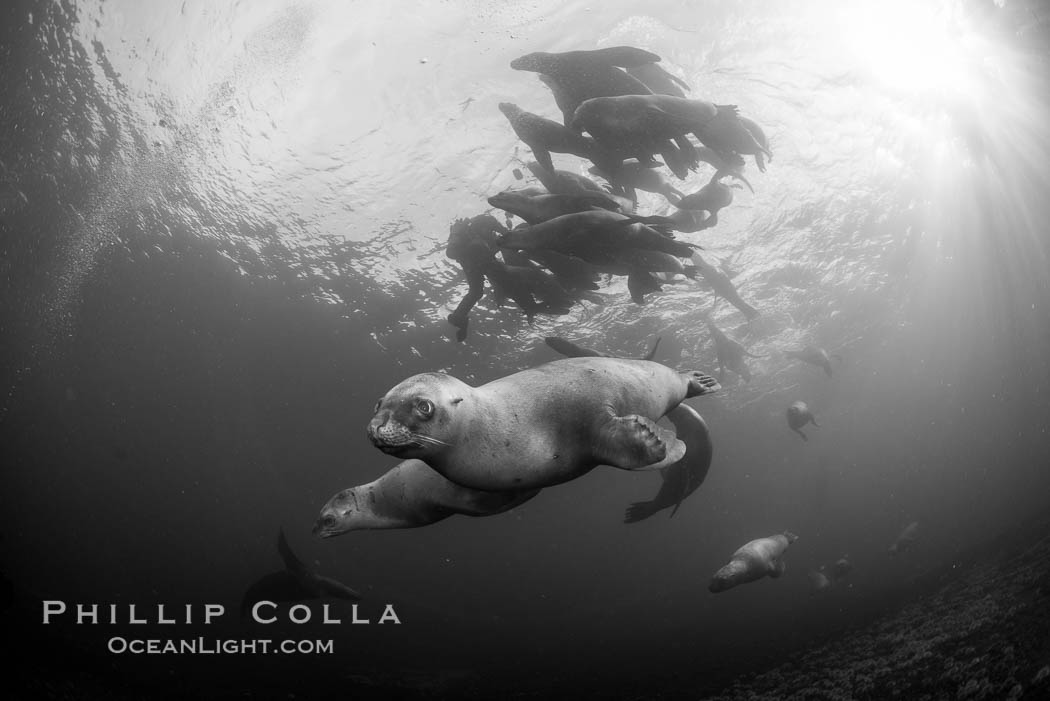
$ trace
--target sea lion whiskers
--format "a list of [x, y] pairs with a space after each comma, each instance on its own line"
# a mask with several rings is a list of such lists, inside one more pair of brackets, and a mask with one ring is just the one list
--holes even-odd
[[437, 445], [451, 447], [451, 444], [436, 438], [422, 434], [413, 432], [407, 432], [407, 438], [420, 444]]

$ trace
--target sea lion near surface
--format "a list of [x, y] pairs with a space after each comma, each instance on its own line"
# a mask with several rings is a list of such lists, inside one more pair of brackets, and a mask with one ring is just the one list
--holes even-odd
[[551, 156], [551, 152], [570, 154], [602, 163], [602, 155], [595, 141], [561, 124], [524, 110], [515, 104], [501, 101], [498, 106], [500, 110], [507, 118], [516, 134], [531, 150], [538, 163], [548, 170], [555, 171]]
[[528, 224], [538, 224], [563, 215], [598, 209], [604, 209], [620, 213], [625, 213], [621, 208], [621, 204], [607, 194], [596, 192], [582, 192], [575, 194], [547, 194], [526, 196], [512, 190], [498, 193], [486, 199], [489, 204], [521, 218]]
[[699, 273], [712, 287], [715, 293], [727, 300], [750, 320], [759, 315], [759, 311], [741, 298], [734, 284], [726, 273], [707, 262], [698, 252], [694, 252], [690, 258]]
[[743, 345], [729, 337], [717, 327], [709, 316], [705, 315], [705, 320], [715, 346], [715, 350], [720, 369], [719, 380], [724, 382], [724, 373], [727, 368], [740, 376], [744, 382], [749, 382], [752, 376], [751, 372], [744, 359], [745, 357], [758, 358], [763, 356], [750, 353]]
[[[551, 348], [562, 355], [570, 358], [579, 357], [618, 357], [592, 349], [580, 346], [566, 339], [558, 337], [545, 337], [544, 342]], [[649, 351], [643, 356], [639, 358], [633, 358], [639, 360], [652, 360], [660, 344], [661, 337], [657, 337]]]
[[736, 105], [718, 105], [715, 116], [703, 124], [701, 128], [693, 133], [704, 145], [709, 147], [724, 159], [731, 160], [746, 155], [754, 155], [760, 170], [764, 172], [765, 166], [761, 156], [771, 159], [772, 155], [768, 147], [768, 140], [760, 127], [754, 121], [740, 115]]
[[820, 427], [811, 411], [806, 403], [801, 401], [796, 401], [789, 406], [786, 412], [787, 423], [792, 430], [802, 437], [803, 441], [808, 441], [808, 437], [800, 429], [810, 422], [819, 429]]
[[451, 482], [420, 460], [407, 460], [400, 463], [374, 481], [342, 490], [332, 496], [322, 508], [312, 532], [322, 538], [330, 538], [355, 530], [403, 529], [427, 526], [457, 514], [480, 517], [503, 513], [529, 500], [539, 493], [539, 489], [502, 491], [496, 492], [470, 489]]
[[836, 357], [841, 363], [841, 356], [835, 355], [830, 355], [822, 348], [810, 345], [798, 350], [788, 350], [784, 351], [784, 355], [789, 358], [800, 360], [816, 366], [822, 368], [830, 378], [833, 373], [830, 357]]
[[704, 228], [710, 228], [717, 224], [719, 211], [733, 203], [733, 187], [721, 182], [721, 178], [726, 177], [727, 173], [716, 172], [707, 184], [696, 192], [683, 197], [673, 204], [676, 208], [695, 211], [702, 210], [707, 211], [709, 215], [704, 222]]
[[742, 584], [758, 580], [764, 577], [778, 578], [784, 573], [786, 566], [783, 556], [789, 545], [797, 540], [797, 535], [787, 531], [780, 534], [750, 541], [735, 552], [729, 563], [717, 571], [710, 583], [709, 592], [718, 593]]
[[602, 464], [629, 470], [662, 468], [683, 458], [686, 444], [654, 422], [689, 397], [708, 395], [721, 387], [715, 379], [700, 371], [678, 372], [662, 364], [647, 361], [606, 358], [568, 358], [547, 363], [474, 387], [441, 372], [415, 375], [394, 386], [378, 403], [367, 432], [375, 447], [396, 457], [421, 459], [451, 481], [468, 488], [494, 491], [542, 488], [571, 480]]
[[565, 120], [565, 125], [570, 126], [571, 117], [578, 105], [591, 97], [637, 94], [650, 94], [651, 90], [641, 81], [620, 69], [661, 61], [660, 57], [654, 53], [628, 46], [621, 46], [594, 50], [582, 50], [558, 53], [536, 52], [519, 57], [509, 64], [512, 69], [539, 73], [552, 92]]
[[468, 292], [447, 319], [457, 330], [456, 336], [457, 342], [464, 342], [468, 334], [470, 311], [484, 295], [486, 273], [496, 262], [495, 254], [498, 250], [497, 235], [508, 230], [492, 216], [485, 214], [466, 219], [456, 219], [450, 227], [450, 233], [446, 249], [446, 256], [459, 263], [468, 283]]
[[318, 598], [331, 597], [354, 601], [360, 601], [362, 597], [358, 592], [332, 578], [323, 576], [305, 566], [295, 555], [288, 544], [282, 528], [278, 537], [278, 550], [285, 565], [285, 569], [264, 576], [251, 585], [243, 596], [240, 611], [242, 617], [246, 616], [251, 606], [260, 601], [283, 602], [299, 601]]
[[549, 193], [569, 195], [584, 193], [600, 193], [611, 197], [615, 197], [600, 185], [587, 177], [570, 171], [560, 170], [552, 171], [535, 162], [530, 162], [525, 165], [529, 170], [541, 183]]
[[594, 210], [560, 216], [539, 224], [516, 228], [503, 234], [497, 242], [501, 247], [526, 250], [541, 249], [555, 250], [587, 260], [599, 257], [602, 261], [607, 260], [604, 251], [613, 250], [636, 249], [656, 251], [682, 258], [689, 258], [696, 249], [697, 245], [674, 240], [627, 216], [605, 210]]

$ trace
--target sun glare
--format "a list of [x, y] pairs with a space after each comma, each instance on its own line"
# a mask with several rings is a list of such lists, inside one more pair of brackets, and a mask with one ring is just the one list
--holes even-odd
[[953, 4], [941, 2], [910, 2], [888, 1], [875, 4], [849, 5], [845, 12], [843, 37], [861, 67], [887, 89], [950, 98], [966, 96], [976, 88], [974, 71], [980, 69], [981, 58], [977, 37], [968, 27]]

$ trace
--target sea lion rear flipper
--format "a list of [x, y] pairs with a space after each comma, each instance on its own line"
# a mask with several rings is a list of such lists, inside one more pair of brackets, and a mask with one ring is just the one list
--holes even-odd
[[626, 510], [625, 514], [624, 523], [634, 523], [650, 517], [659, 511], [659, 507], [656, 504], [655, 500], [651, 501], [637, 502], [630, 504]]
[[662, 428], [648, 418], [638, 415], [610, 416], [602, 434], [602, 440], [595, 448], [596, 458], [600, 463], [627, 470], [648, 470], [661, 469], [678, 461], [685, 455], [686, 448], [685, 443], [678, 439], [673, 431]]

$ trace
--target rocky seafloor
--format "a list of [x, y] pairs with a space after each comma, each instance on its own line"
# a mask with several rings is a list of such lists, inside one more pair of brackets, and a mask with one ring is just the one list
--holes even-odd
[[932, 591], [865, 627], [808, 649], [773, 669], [741, 679], [719, 693], [703, 697], [715, 701], [882, 699], [989, 699], [1050, 698], [1050, 533], [1046, 522], [996, 539], [966, 554], [963, 558], [915, 583], [920, 590]]

